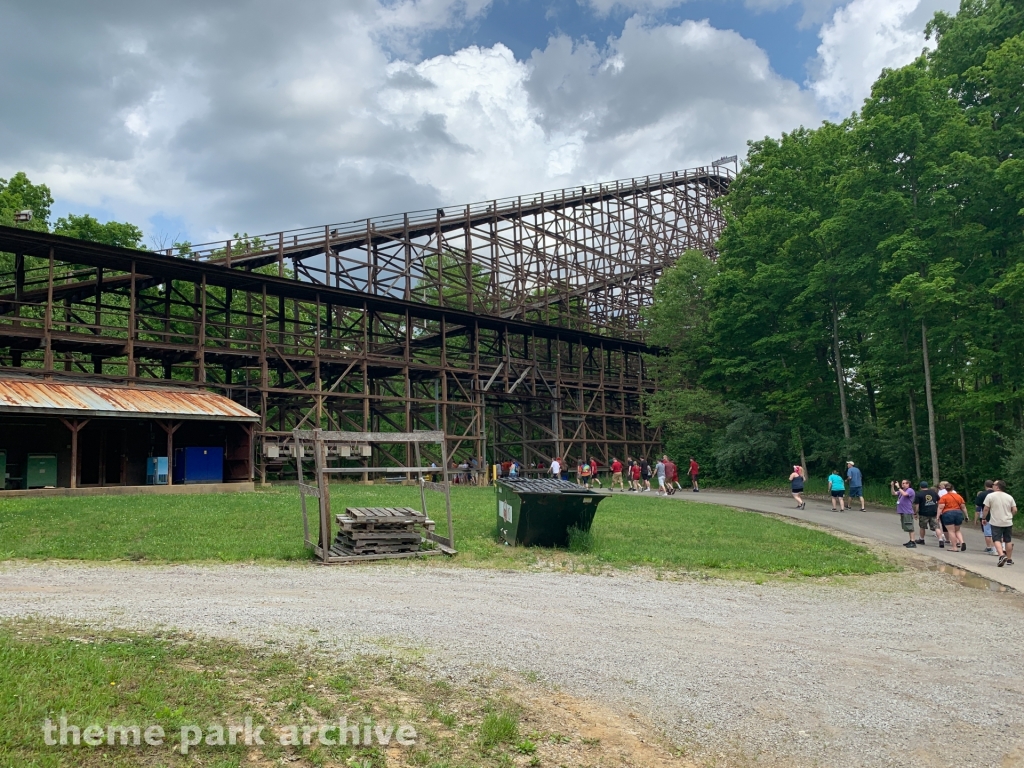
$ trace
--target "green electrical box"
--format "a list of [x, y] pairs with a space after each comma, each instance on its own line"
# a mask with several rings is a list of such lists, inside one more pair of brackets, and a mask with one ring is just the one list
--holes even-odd
[[6, 481], [7, 469], [6, 465], [7, 455], [5, 450], [0, 450], [0, 490], [6, 489]]
[[567, 547], [569, 543], [569, 529], [574, 527], [582, 531], [590, 531], [598, 503], [608, 496], [608, 492], [590, 490], [566, 481], [553, 479], [501, 479], [496, 485], [498, 539], [508, 545]]
[[28, 454], [24, 471], [26, 488], [57, 487], [57, 456], [53, 454]]

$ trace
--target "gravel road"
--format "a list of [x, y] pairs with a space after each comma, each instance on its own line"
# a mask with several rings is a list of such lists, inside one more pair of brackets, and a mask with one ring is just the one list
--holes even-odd
[[643, 714], [661, 725], [671, 739], [718, 765], [853, 766], [1024, 766], [1024, 596], [966, 589], [940, 573], [910, 572], [852, 580], [848, 584], [790, 583], [751, 584], [699, 580], [661, 581], [639, 575], [584, 576], [555, 573], [482, 571], [440, 567], [318, 567], [86, 565], [53, 563], [0, 565], [0, 617], [36, 615], [131, 628], [165, 626], [244, 641], [312, 639], [342, 653], [378, 646], [382, 639], [426, 649], [433, 668], [457, 678], [484, 664], [536, 672], [569, 692]]

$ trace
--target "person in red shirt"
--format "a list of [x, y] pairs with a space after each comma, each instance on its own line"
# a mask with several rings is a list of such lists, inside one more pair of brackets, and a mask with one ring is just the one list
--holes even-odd
[[591, 479], [592, 485], [596, 485], [598, 487], [602, 487], [602, 484], [598, 475], [598, 470], [599, 464], [594, 456], [590, 457]]
[[662, 458], [666, 466], [666, 477], [668, 489], [670, 493], [674, 488], [681, 490], [678, 479], [678, 466], [668, 458], [667, 455]]
[[631, 490], [639, 492], [640, 488], [641, 470], [639, 462], [634, 460], [630, 468]]
[[615, 484], [618, 483], [620, 490], [624, 492], [624, 486], [622, 474], [623, 464], [615, 457], [612, 458], [611, 467], [612, 475], [610, 487], [614, 489]]
[[698, 478], [699, 470], [699, 465], [692, 456], [690, 457], [689, 474], [691, 478], [693, 492], [699, 492]]

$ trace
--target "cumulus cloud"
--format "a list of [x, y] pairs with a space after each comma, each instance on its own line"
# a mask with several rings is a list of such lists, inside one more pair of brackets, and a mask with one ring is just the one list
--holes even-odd
[[903, 66], [921, 54], [928, 44], [923, 33], [924, 25], [939, 10], [955, 12], [959, 6], [959, 0], [855, 0], [836, 10], [830, 21], [823, 25], [820, 32], [821, 40], [809, 85], [826, 111], [833, 117], [845, 117], [858, 108], [870, 92], [871, 86], [884, 68]]
[[415, 64], [394, 63], [388, 71], [428, 87], [382, 89], [380, 100], [388, 124], [413, 134], [429, 114], [441, 138], [417, 149], [418, 156], [402, 155], [401, 164], [418, 182], [437, 188], [444, 199], [455, 200], [528, 192], [541, 184], [547, 187], [660, 172], [706, 163], [720, 154], [742, 151], [745, 140], [817, 122], [818, 116], [812, 96], [773, 72], [763, 51], [735, 33], [715, 29], [706, 22], [685, 22], [679, 25], [653, 25], [636, 16], [627, 21], [621, 34], [602, 49], [591, 42], [575, 42], [564, 36], [552, 38], [546, 48], [522, 63], [504, 46], [468, 49]]
[[20, 7], [0, 27], [0, 97], [7, 106], [0, 128], [0, 177], [21, 169], [51, 186], [59, 199], [143, 224], [150, 220], [180, 220], [193, 241], [242, 230], [257, 232], [470, 201], [683, 168], [743, 150], [744, 141], [819, 121], [813, 94], [774, 74], [763, 51], [740, 35], [699, 22], [664, 25], [636, 16], [603, 45], [556, 36], [527, 60], [518, 60], [506, 46], [473, 47], [419, 61], [395, 52], [415, 42], [415, 26], [446, 25], [484, 11], [486, 0], [411, 0], [383, 5], [373, 0], [315, 1], [285, 8], [272, 0], [253, 0], [228, 6], [183, 0], [175, 4], [99, 0], [88, 8], [69, 3], [64, 13]]
[[576, 44], [564, 37], [552, 39], [545, 51], [534, 54], [528, 87], [548, 135], [578, 137], [582, 144], [580, 160], [584, 167], [603, 167], [618, 175], [659, 170], [651, 161], [656, 157], [665, 157], [678, 168], [742, 149], [746, 140], [819, 122], [814, 100], [794, 83], [775, 74], [763, 50], [734, 32], [716, 29], [706, 22], [687, 21], [677, 25], [654, 25], [637, 16], [627, 20], [623, 32], [602, 50], [590, 43]]

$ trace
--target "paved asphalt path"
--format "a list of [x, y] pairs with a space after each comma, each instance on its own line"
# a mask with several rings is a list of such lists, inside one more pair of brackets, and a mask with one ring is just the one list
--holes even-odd
[[[833, 512], [829, 502], [805, 498], [806, 508], [798, 511], [791, 497], [724, 491], [702, 491], [698, 493], [682, 491], [669, 498], [724, 505], [753, 511], [771, 513], [805, 521], [885, 544], [900, 547], [907, 541], [907, 534], [902, 530], [894, 508], [888, 509], [868, 506], [868, 511]], [[984, 552], [984, 538], [973, 522], [962, 527], [967, 550], [961, 553], [939, 548], [930, 532], [925, 545], [919, 545], [909, 552], [927, 555], [1024, 593], [1024, 549], [1020, 552], [1015, 565], [998, 568], [996, 556]]]

